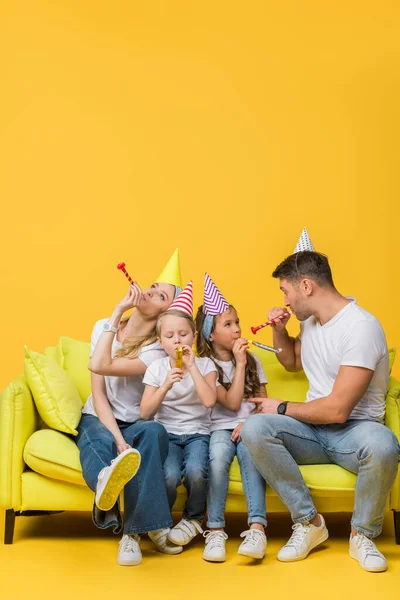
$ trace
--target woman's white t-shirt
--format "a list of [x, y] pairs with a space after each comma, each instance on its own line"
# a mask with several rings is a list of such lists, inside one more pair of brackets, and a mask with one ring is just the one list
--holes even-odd
[[[256, 403], [249, 402], [245, 397], [242, 401], [240, 409], [237, 412], [231, 411], [218, 403], [212, 408], [211, 417], [211, 432], [224, 429], [233, 430], [239, 423], [244, 423], [251, 414], [253, 414], [256, 407]], [[223, 378], [224, 383], [232, 383], [235, 372], [235, 367], [232, 361], [222, 361], [215, 359], [215, 361], [222, 369], [224, 375]], [[267, 384], [267, 380], [261, 363], [258, 357], [253, 354], [256, 361], [260, 384]], [[217, 380], [217, 386], [221, 385]]]
[[[106, 394], [112, 409], [115, 418], [125, 422], [133, 423], [140, 419], [140, 403], [144, 390], [143, 375], [136, 375], [124, 377], [105, 376]], [[143, 347], [139, 350], [138, 357], [147, 367], [157, 360], [165, 356], [165, 352], [161, 347], [157, 341], [151, 344]], [[102, 332], [103, 325], [109, 319], [102, 319], [95, 324], [92, 334], [90, 355], [92, 355], [95, 347]], [[85, 414], [97, 415], [93, 405], [93, 397], [91, 393], [81, 412]], [[115, 356], [115, 352], [123, 345], [115, 337], [112, 346], [112, 355]]]
[[[205, 407], [198, 396], [190, 373], [186, 373], [181, 381], [174, 383], [173, 387], [166, 394], [154, 419], [164, 426], [168, 432], [179, 435], [200, 433], [209, 435], [211, 422], [211, 409]], [[154, 387], [160, 387], [164, 382], [171, 368], [168, 356], [152, 363], [147, 369], [143, 379], [143, 383]], [[211, 359], [195, 357], [195, 362], [200, 372], [203, 377], [212, 372], [218, 372]]]

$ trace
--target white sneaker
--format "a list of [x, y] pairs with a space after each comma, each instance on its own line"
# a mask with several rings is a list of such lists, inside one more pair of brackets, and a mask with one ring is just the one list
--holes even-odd
[[131, 535], [124, 534], [119, 544], [119, 548], [117, 561], [118, 565], [127, 566], [139, 565], [142, 561], [142, 556], [139, 543], [140, 541], [140, 536], [135, 534]]
[[120, 454], [117, 458], [112, 461], [110, 466], [102, 468], [98, 476], [98, 480], [96, 489], [95, 502], [96, 506], [101, 510], [106, 511], [111, 509], [115, 504], [121, 491], [128, 481], [130, 481], [136, 474], [140, 466], [141, 458], [140, 454], [136, 449], [130, 448]]
[[286, 545], [282, 547], [277, 556], [278, 560], [285, 562], [297, 561], [306, 558], [311, 550], [326, 540], [329, 536], [323, 517], [319, 514], [321, 521], [321, 526], [317, 527], [310, 523], [303, 524], [301, 523], [297, 523], [292, 527], [293, 533]]
[[171, 529], [168, 535], [168, 538], [172, 543], [183, 546], [188, 544], [198, 533], [203, 533], [200, 523], [196, 519], [188, 520], [183, 518], [176, 526]]
[[351, 558], [358, 560], [362, 568], [370, 572], [379, 572], [386, 571], [388, 566], [384, 556], [377, 548], [373, 541], [362, 534], [358, 533], [354, 537], [350, 536], [350, 547], [349, 549]]
[[222, 530], [216, 531], [210, 531], [208, 530], [203, 533], [205, 540], [205, 547], [203, 553], [203, 559], [207, 561], [214, 562], [223, 562], [226, 560], [226, 556], [225, 543], [229, 536]]
[[256, 529], [250, 529], [240, 534], [240, 536], [245, 538], [241, 544], [238, 550], [238, 554], [250, 557], [256, 559], [260, 559], [264, 558], [266, 550], [267, 541], [265, 533], [263, 531]]
[[149, 537], [159, 552], [172, 555], [181, 553], [183, 550], [182, 546], [170, 543], [168, 539], [168, 536], [170, 532], [170, 528], [163, 528], [148, 533]]

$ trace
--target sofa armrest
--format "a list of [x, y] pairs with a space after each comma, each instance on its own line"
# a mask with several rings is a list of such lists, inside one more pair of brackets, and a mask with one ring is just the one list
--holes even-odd
[[[390, 384], [388, 393], [386, 399], [386, 424], [393, 432], [397, 437], [400, 443], [400, 381], [390, 377]], [[390, 508], [396, 510], [400, 510], [400, 468], [399, 470], [396, 479], [391, 491], [390, 498]]]
[[8, 385], [3, 391], [0, 397], [0, 508], [19, 510], [21, 503], [21, 475], [25, 468], [23, 457], [23, 451], [27, 440], [38, 427], [40, 422], [30, 390], [23, 376], [21, 376]]

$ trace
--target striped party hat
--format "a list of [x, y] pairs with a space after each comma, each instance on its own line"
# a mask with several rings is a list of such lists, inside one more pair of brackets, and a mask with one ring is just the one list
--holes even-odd
[[294, 251], [294, 253], [296, 253], [304, 251], [310, 251], [315, 252], [315, 250], [312, 243], [310, 239], [306, 228], [304, 226], [304, 228], [298, 242]]
[[176, 309], [188, 313], [192, 318], [193, 314], [193, 299], [192, 282], [191, 280], [183, 290], [172, 303], [169, 307], [167, 313], [169, 310]]
[[221, 314], [229, 308], [229, 304], [221, 293], [208, 274], [208, 273], [205, 274], [204, 289], [204, 293], [203, 310], [205, 315], [209, 316], [213, 316]]

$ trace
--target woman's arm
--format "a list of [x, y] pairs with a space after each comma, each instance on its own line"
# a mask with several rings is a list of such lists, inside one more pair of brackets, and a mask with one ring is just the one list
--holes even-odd
[[107, 397], [104, 377], [96, 374], [92, 374], [91, 378], [93, 405], [96, 413], [101, 423], [113, 434], [117, 447], [118, 454], [130, 447], [124, 439], [114, 416], [112, 409]]

